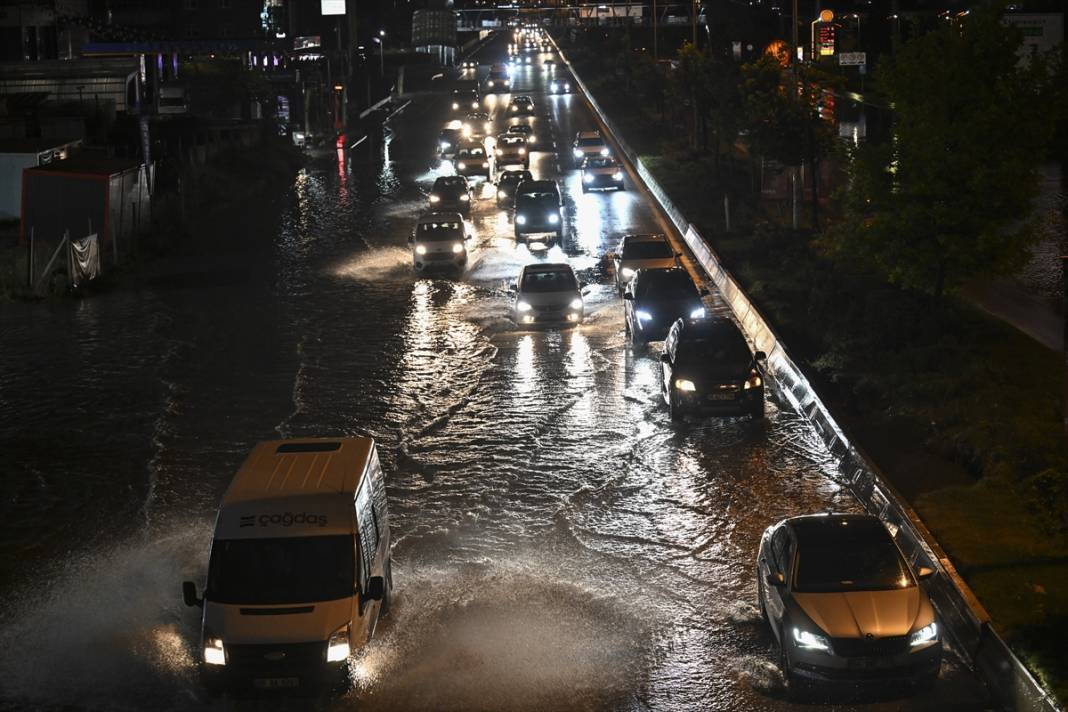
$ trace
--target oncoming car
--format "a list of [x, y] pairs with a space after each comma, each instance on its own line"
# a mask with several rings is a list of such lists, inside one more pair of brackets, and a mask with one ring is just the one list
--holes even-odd
[[525, 168], [529, 167], [530, 157], [526, 145], [526, 140], [521, 136], [510, 134], [502, 134], [497, 137], [494, 154], [498, 167], [519, 164]]
[[468, 237], [466, 233], [462, 216], [458, 213], [442, 212], [431, 212], [423, 215], [418, 221], [409, 240], [412, 250], [413, 263], [416, 270], [421, 272], [429, 268], [461, 268], [467, 261], [466, 241]]
[[462, 132], [458, 129], [448, 128], [443, 128], [439, 134], [438, 143], [438, 151], [441, 158], [448, 160], [454, 157], [460, 142]]
[[624, 190], [624, 174], [622, 166], [609, 156], [587, 156], [582, 165], [581, 176], [583, 193], [592, 190]]
[[696, 286], [687, 271], [680, 267], [666, 269], [640, 269], [628, 285], [624, 294], [625, 328], [633, 343], [642, 343], [662, 339], [666, 336], [669, 328], [680, 318], [694, 320], [705, 318], [706, 313], [702, 300], [707, 291]]
[[762, 420], [764, 412], [764, 352], [751, 353], [743, 334], [733, 322], [725, 318], [690, 320], [680, 318], [670, 328], [660, 357], [661, 389], [672, 421], [687, 415], [749, 416]]
[[526, 140], [528, 150], [533, 150], [536, 140], [536, 135], [533, 129], [529, 124], [518, 123], [508, 126], [506, 132], [507, 134], [523, 136]]
[[509, 107], [509, 113], [512, 115], [532, 115], [534, 112], [534, 103], [530, 96], [522, 95], [513, 97]]
[[484, 148], [477, 146], [465, 146], [458, 151], [454, 162], [456, 173], [462, 176], [468, 176], [481, 175], [487, 178], [490, 176], [490, 166], [489, 159]]
[[467, 178], [461, 175], [441, 176], [436, 179], [428, 197], [429, 206], [431, 210], [439, 212], [458, 212], [469, 216], [472, 200], [472, 192]]
[[455, 112], [477, 110], [480, 105], [480, 98], [477, 91], [472, 89], [455, 89], [452, 93], [451, 109]]
[[674, 251], [664, 234], [629, 234], [623, 236], [617, 252], [608, 254], [613, 264], [617, 289], [621, 295], [625, 287], [639, 269], [666, 269], [679, 265], [679, 254]]
[[885, 525], [878, 518], [864, 514], [821, 514], [792, 517], [767, 528], [760, 541], [756, 566], [759, 609], [780, 645], [780, 663], [788, 688], [801, 679], [813, 681], [859, 680], [898, 680], [926, 683], [938, 677], [943, 651], [940, 628], [935, 611], [920, 583], [935, 572], [924, 566], [913, 572]]
[[514, 216], [515, 238], [517, 243], [525, 242], [531, 251], [543, 251], [561, 238], [563, 233], [563, 222], [560, 191], [555, 181], [549, 180], [521, 181], [516, 190], [514, 205]]
[[486, 81], [486, 88], [494, 93], [507, 93], [511, 87], [511, 81], [510, 76], [507, 70], [503, 68], [499, 68], [495, 67], [490, 73]]
[[585, 158], [593, 156], [597, 156], [606, 157], [610, 155], [610, 151], [599, 131], [582, 131], [578, 132], [573, 143], [572, 152], [573, 157], [577, 165], [581, 165]]
[[487, 112], [481, 111], [476, 111], [467, 114], [461, 126], [462, 133], [465, 138], [484, 136], [488, 135], [492, 131], [493, 125], [490, 116]]
[[551, 94], [563, 94], [570, 93], [571, 89], [570, 81], [565, 79], [553, 79], [548, 82], [548, 92]]
[[499, 173], [496, 184], [496, 202], [498, 206], [506, 205], [514, 201], [516, 190], [519, 184], [524, 181], [532, 181], [533, 177], [529, 170], [504, 170]]
[[515, 322], [522, 325], [567, 324], [580, 324], [584, 316], [584, 306], [581, 292], [582, 286], [578, 281], [571, 266], [565, 263], [541, 263], [528, 265], [522, 268], [516, 282], [513, 315]]

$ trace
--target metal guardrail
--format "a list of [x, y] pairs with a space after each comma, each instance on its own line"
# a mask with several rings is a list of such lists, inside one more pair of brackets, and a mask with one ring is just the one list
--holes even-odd
[[573, 75], [574, 83], [609, 139], [614, 142], [662, 214], [667, 218], [728, 304], [736, 321], [757, 349], [766, 352], [769, 372], [776, 380], [784, 397], [811, 423], [837, 463], [838, 476], [867, 511], [885, 522], [913, 567], [927, 566], [936, 572], [924, 585], [956, 649], [965, 655], [1002, 709], [1024, 712], [1059, 712], [1059, 706], [993, 629], [990, 617], [913, 509], [892, 486], [875, 463], [848, 437], [772, 328], [697, 229], [665, 193], [637, 154], [629, 147], [554, 40], [550, 40]]

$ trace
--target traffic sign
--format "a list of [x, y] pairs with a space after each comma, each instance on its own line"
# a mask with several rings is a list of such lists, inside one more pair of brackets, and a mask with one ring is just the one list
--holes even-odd
[[866, 52], [843, 52], [838, 54], [838, 62], [840, 66], [866, 66]]

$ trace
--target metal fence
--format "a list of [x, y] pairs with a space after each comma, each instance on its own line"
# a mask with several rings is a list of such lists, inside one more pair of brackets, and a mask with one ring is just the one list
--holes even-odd
[[756, 349], [766, 352], [768, 369], [786, 400], [809, 420], [836, 461], [839, 477], [868, 512], [877, 516], [887, 525], [913, 567], [926, 566], [936, 571], [924, 586], [956, 648], [968, 659], [1002, 709], [1032, 712], [1057, 712], [1058, 706], [992, 627], [990, 618], [937, 542], [905, 500], [886, 479], [876, 464], [850, 439], [805, 376], [775, 332], [694, 225], [669, 198], [635, 152], [626, 143], [561, 50], [560, 57], [570, 70], [576, 85], [608, 138], [616, 145], [664, 216], [669, 220], [729, 306], [733, 315]]

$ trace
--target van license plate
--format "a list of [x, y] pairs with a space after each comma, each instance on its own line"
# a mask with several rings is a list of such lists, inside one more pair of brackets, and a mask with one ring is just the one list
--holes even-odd
[[287, 689], [299, 687], [299, 678], [295, 677], [285, 677], [283, 678], [255, 678], [253, 681], [254, 687], [258, 689]]

